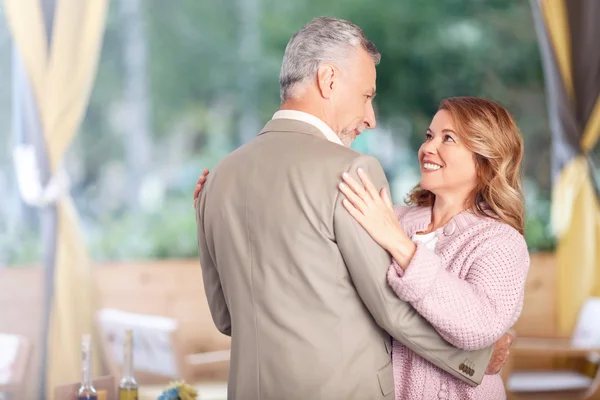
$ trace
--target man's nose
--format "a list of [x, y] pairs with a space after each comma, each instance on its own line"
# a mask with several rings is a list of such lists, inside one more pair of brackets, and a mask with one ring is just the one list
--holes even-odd
[[367, 129], [372, 129], [376, 127], [376, 119], [373, 107], [371, 105], [367, 111], [365, 118], [364, 123]]

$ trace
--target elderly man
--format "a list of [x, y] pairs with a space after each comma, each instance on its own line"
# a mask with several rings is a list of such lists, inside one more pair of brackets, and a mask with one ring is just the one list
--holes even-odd
[[[343, 207], [337, 186], [343, 172], [355, 175], [357, 168], [363, 168], [381, 189], [389, 186], [377, 159], [355, 152], [348, 145], [366, 129], [375, 128], [376, 121], [372, 104], [376, 89], [376, 66], [380, 60], [380, 53], [359, 27], [347, 21], [331, 18], [317, 18], [295, 33], [286, 47], [280, 78], [282, 106], [255, 139], [225, 157], [211, 173], [197, 202], [198, 244], [207, 298], [216, 328], [233, 339], [228, 390], [230, 399], [312, 399], [388, 399], [394, 396], [391, 356], [391, 336], [433, 364], [472, 385], [480, 383], [488, 365], [493, 348], [467, 352], [450, 346], [409, 304], [398, 299], [385, 281], [390, 258], [355, 221]], [[503, 361], [508, 346], [503, 346], [489, 371], [494, 372]]]

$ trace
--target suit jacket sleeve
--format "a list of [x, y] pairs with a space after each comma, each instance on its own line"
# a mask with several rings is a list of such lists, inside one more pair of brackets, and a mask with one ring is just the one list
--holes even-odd
[[[360, 296], [379, 326], [388, 332], [391, 336], [430, 362], [456, 377], [473, 386], [480, 384], [490, 359], [493, 347], [472, 351], [461, 350], [454, 347], [440, 336], [428, 321], [419, 315], [410, 304], [398, 298], [387, 283], [386, 278], [391, 259], [389, 254], [378, 245], [347, 211], [341, 203], [344, 196], [340, 193], [336, 201], [334, 213], [334, 232], [338, 246], [358, 292]], [[358, 167], [363, 168], [378, 188], [388, 187], [384, 172], [376, 159], [369, 156], [362, 156], [355, 159], [347, 172], [360, 182], [356, 172]], [[459, 367], [464, 363], [474, 370], [472, 376]]]
[[203, 190], [200, 195], [196, 209], [197, 233], [200, 262], [202, 270], [204, 288], [212, 318], [217, 329], [224, 335], [231, 336], [231, 318], [224, 294], [218, 271], [215, 264], [213, 257], [209, 249], [209, 244], [207, 240], [207, 233], [205, 229], [205, 219], [206, 195], [209, 190]]

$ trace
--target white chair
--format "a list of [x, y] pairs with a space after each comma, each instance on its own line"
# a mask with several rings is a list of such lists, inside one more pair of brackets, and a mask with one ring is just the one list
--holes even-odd
[[[552, 338], [517, 338], [511, 349], [511, 357], [527, 355], [528, 356], [560, 356], [571, 359], [576, 358], [585, 359], [597, 365], [600, 360], [600, 298], [591, 297], [584, 304], [579, 315], [575, 329], [570, 339]], [[519, 399], [539, 398], [588, 399], [597, 392], [600, 382], [600, 368], [593, 378], [574, 370], [520, 371], [508, 373], [507, 391], [510, 398]]]
[[134, 346], [133, 353], [135, 374], [141, 379], [164, 380], [182, 378], [176, 349], [173, 342], [173, 336], [177, 329], [177, 321], [161, 316], [137, 314], [114, 309], [100, 309], [97, 314], [97, 319], [99, 328], [101, 349], [104, 357], [108, 364], [111, 374], [120, 377], [123, 360], [123, 343], [126, 329], [132, 329], [134, 333]]
[[[194, 380], [194, 371], [195, 367], [216, 363], [228, 362], [230, 358], [230, 350], [216, 351], [194, 354], [185, 354], [178, 338], [178, 322], [174, 319], [161, 316], [133, 313], [115, 309], [103, 309], [98, 311], [97, 318], [99, 327], [101, 348], [111, 374], [120, 378], [123, 359], [122, 349], [125, 330], [132, 329], [134, 333], [134, 347], [133, 352], [135, 376], [140, 385], [140, 399], [148, 397], [148, 393], [144, 393], [148, 389], [153, 393], [149, 396], [156, 398], [169, 381], [182, 379], [196, 387], [204, 400], [226, 398], [226, 383], [215, 382], [197, 384]], [[159, 385], [153, 388], [147, 385]]]
[[7, 334], [0, 333], [0, 394], [4, 393], [9, 395], [9, 399], [22, 399], [26, 397], [26, 390], [27, 378], [31, 371], [29, 371], [31, 359], [32, 349], [30, 342], [27, 338], [19, 335]]

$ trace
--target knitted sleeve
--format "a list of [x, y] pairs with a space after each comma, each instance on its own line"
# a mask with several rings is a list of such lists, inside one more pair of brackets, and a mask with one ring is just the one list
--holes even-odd
[[492, 344], [504, 334], [516, 321], [522, 309], [525, 283], [530, 261], [527, 247], [523, 237], [515, 230], [502, 224], [489, 227], [484, 235], [476, 236], [468, 240], [481, 240], [476, 257], [465, 257], [465, 261], [470, 263], [467, 274], [462, 278], [448, 271], [443, 267], [441, 258], [421, 244], [417, 244], [417, 249], [407, 269], [403, 271], [394, 261], [388, 272], [388, 283], [400, 298], [411, 303], [416, 310], [433, 325], [441, 336], [456, 347], [467, 350], [472, 350], [484, 348]]

